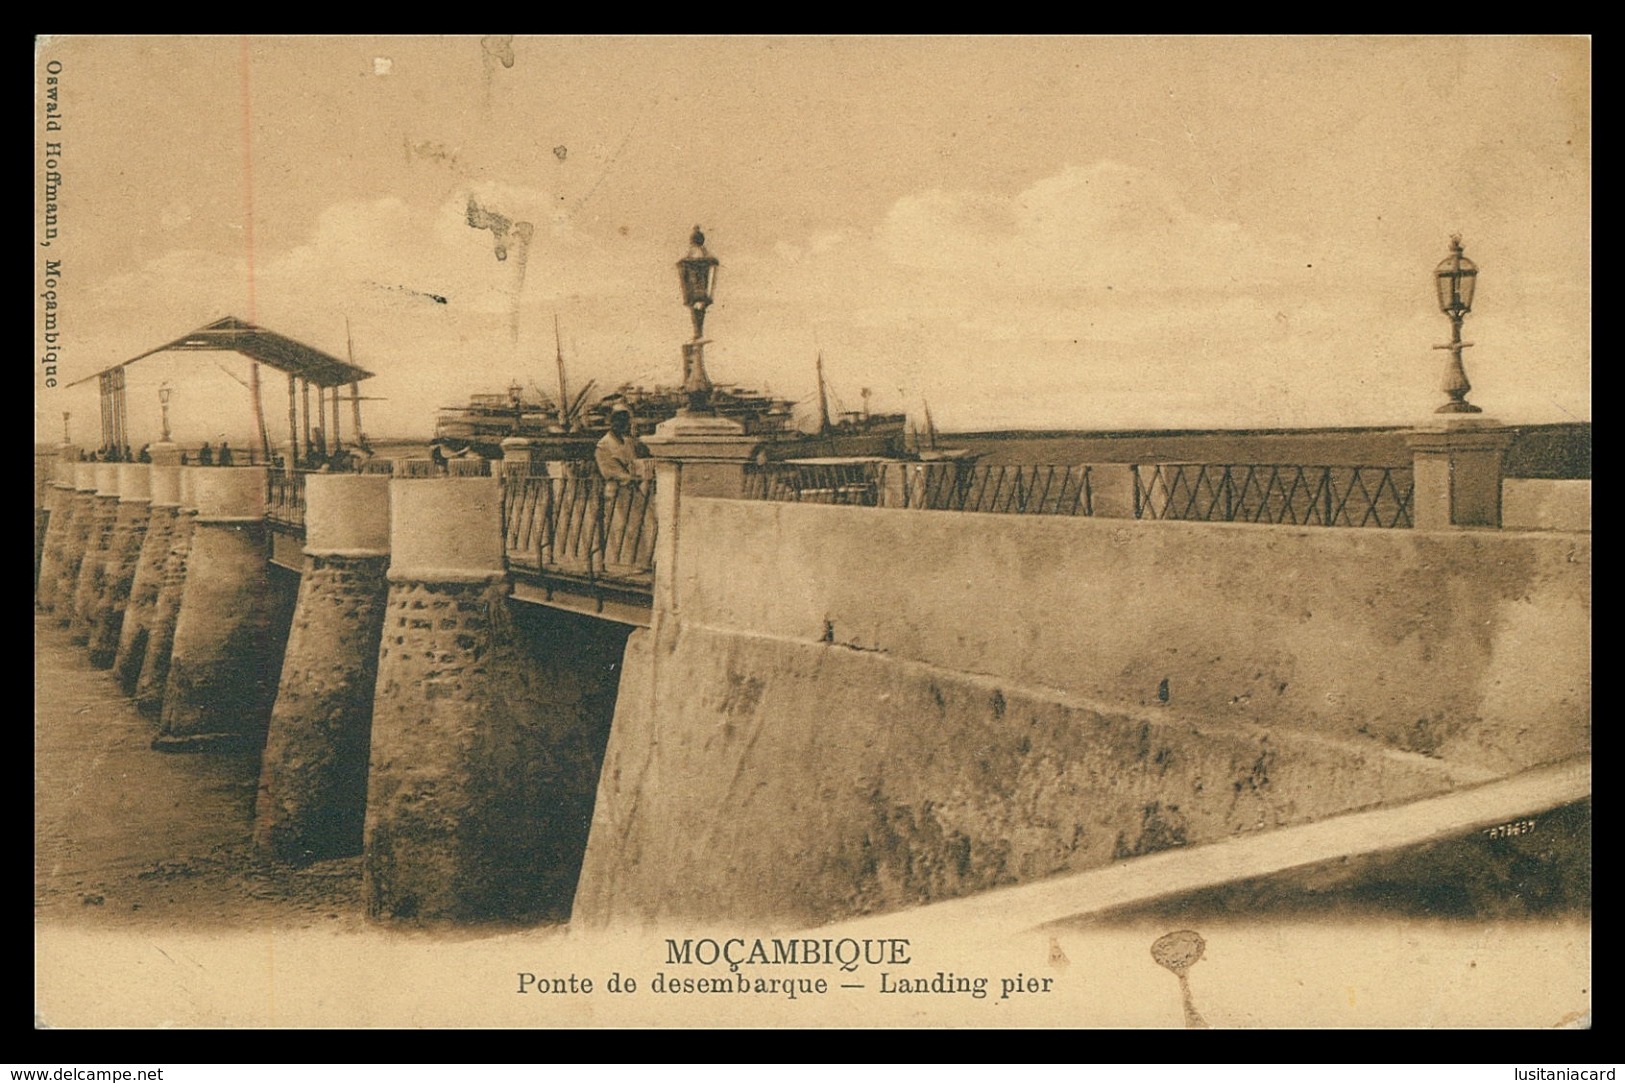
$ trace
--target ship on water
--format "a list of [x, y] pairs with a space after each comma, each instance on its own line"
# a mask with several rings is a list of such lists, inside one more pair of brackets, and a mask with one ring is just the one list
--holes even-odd
[[[474, 393], [465, 405], [443, 407], [438, 413], [434, 441], [452, 452], [500, 459], [502, 440], [515, 436], [529, 440], [540, 458], [566, 461], [591, 459], [597, 442], [609, 429], [610, 413], [621, 405], [632, 413], [635, 434], [646, 437], [688, 403], [688, 395], [680, 388], [665, 386], [650, 388], [626, 384], [595, 400], [592, 382], [573, 395], [568, 390], [561, 347], [557, 353], [559, 388], [557, 396], [513, 382], [504, 393]], [[867, 409], [868, 389], [864, 389], [865, 409], [831, 413], [821, 354], [817, 364], [819, 418], [817, 432], [804, 432], [796, 425], [794, 401], [739, 385], [715, 385], [709, 403], [718, 416], [738, 423], [746, 435], [762, 437], [761, 461], [781, 461], [815, 456], [902, 458], [915, 457], [906, 446], [907, 415], [900, 413], [873, 414]]]

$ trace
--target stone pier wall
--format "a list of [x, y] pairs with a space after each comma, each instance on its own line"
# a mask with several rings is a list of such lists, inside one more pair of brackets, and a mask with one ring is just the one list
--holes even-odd
[[653, 626], [631, 640], [573, 920], [587, 925], [686, 919], [806, 925], [1077, 871], [1129, 857], [1423, 797], [1584, 754], [1590, 749], [1590, 535], [1313, 528], [942, 513], [711, 499], [684, 494], [661, 530], [663, 553]]

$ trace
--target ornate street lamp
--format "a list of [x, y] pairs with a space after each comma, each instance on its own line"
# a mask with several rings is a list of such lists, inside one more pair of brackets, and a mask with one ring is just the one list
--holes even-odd
[[1452, 235], [1450, 255], [1437, 266], [1435, 273], [1436, 287], [1441, 311], [1450, 318], [1452, 325], [1452, 342], [1433, 348], [1451, 350], [1442, 388], [1451, 400], [1438, 408], [1436, 414], [1482, 413], [1482, 409], [1467, 402], [1465, 397], [1471, 388], [1462, 363], [1461, 351], [1474, 344], [1461, 341], [1462, 319], [1470, 312], [1478, 270], [1474, 264], [1464, 256], [1460, 235]]
[[71, 444], [71, 440], [69, 422], [71, 415], [69, 411], [62, 411], [63, 433], [63, 444]]
[[703, 324], [707, 308], [712, 303], [719, 261], [707, 252], [703, 233], [697, 225], [691, 236], [689, 253], [677, 263], [684, 304], [689, 310], [693, 324], [693, 340], [684, 345], [684, 372], [683, 389], [689, 398], [685, 412], [693, 414], [712, 413], [709, 402], [712, 386], [704, 366], [703, 347], [708, 340], [703, 339]]
[[169, 405], [173, 389], [167, 380], [162, 382], [158, 390], [161, 408], [162, 433], [160, 442], [169, 443], [171, 439], [169, 420]]

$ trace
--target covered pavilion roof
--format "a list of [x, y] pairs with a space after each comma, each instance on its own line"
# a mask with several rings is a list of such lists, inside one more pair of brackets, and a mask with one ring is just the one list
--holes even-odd
[[325, 352], [233, 316], [227, 316], [178, 338], [76, 381], [73, 384], [84, 383], [153, 355], [173, 351], [204, 351], [237, 352], [254, 360], [323, 388], [352, 383], [372, 377], [374, 373], [339, 359]]

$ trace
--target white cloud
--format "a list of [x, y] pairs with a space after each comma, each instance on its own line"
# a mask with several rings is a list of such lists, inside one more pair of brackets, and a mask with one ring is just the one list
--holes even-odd
[[[1060, 169], [1014, 193], [928, 190], [900, 197], [877, 222], [784, 237], [751, 250], [712, 245], [723, 264], [708, 361], [715, 378], [810, 395], [814, 352], [824, 349], [832, 379], [850, 401], [864, 384], [876, 390], [875, 409], [916, 409], [928, 397], [941, 424], [959, 427], [1377, 423], [1412, 420], [1431, 407], [1440, 357], [1428, 347], [1448, 331], [1429, 301], [1426, 259], [1345, 237], [1337, 253], [1307, 252], [1299, 239], [1195, 212], [1155, 174], [1119, 161]], [[520, 293], [517, 253], [498, 261], [491, 232], [467, 225], [467, 188], [423, 206], [397, 197], [334, 204], [320, 213], [306, 241], [255, 268], [259, 322], [338, 353], [349, 317], [359, 363], [379, 372], [367, 389], [389, 401], [369, 404], [369, 428], [380, 434], [425, 434], [438, 407], [516, 378], [553, 387], [553, 314], [561, 315], [572, 382], [674, 381], [687, 331], [671, 266], [682, 246], [590, 232], [564, 215], [557, 194], [542, 188], [483, 183], [471, 189], [482, 207], [535, 225]], [[96, 304], [125, 317], [107, 364], [229, 311], [246, 316], [246, 263], [240, 258], [174, 251], [101, 287]], [[1582, 376], [1551, 387], [1514, 359], [1553, 356], [1573, 328], [1529, 315], [1584, 303], [1557, 287], [1497, 266], [1497, 302], [1474, 325], [1495, 348], [1468, 362], [1484, 401], [1558, 402], [1517, 416], [1585, 412]]]

